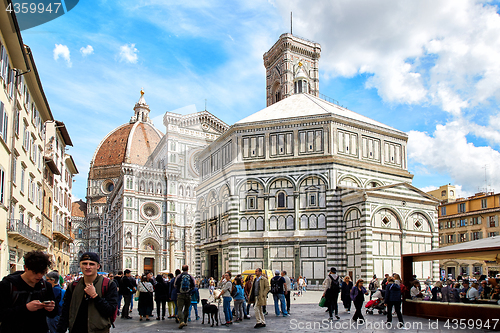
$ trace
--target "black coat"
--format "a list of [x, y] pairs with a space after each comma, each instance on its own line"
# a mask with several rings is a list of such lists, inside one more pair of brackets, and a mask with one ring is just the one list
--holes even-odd
[[136, 284], [132, 277], [123, 276], [119, 287], [119, 293], [122, 295], [126, 296], [131, 295], [134, 293], [133, 288], [134, 290]]
[[341, 300], [344, 302], [349, 302], [351, 301], [350, 292], [353, 287], [353, 282], [351, 281], [350, 280], [348, 284], [344, 282], [342, 283], [341, 288]]
[[36, 283], [34, 289], [23, 280], [21, 276], [24, 271], [18, 271], [3, 278], [0, 284], [0, 321], [1, 323], [0, 330], [5, 333], [10, 332], [28, 333], [47, 332], [48, 328], [46, 320], [46, 317], [54, 318], [58, 313], [58, 306], [57, 302], [53, 311], [49, 312], [43, 309], [32, 312], [28, 311], [26, 307], [27, 301], [38, 300], [42, 301], [54, 300], [54, 296], [51, 284], [43, 280]]
[[166, 282], [165, 283], [161, 277], [159, 281], [157, 278], [157, 282], [154, 286], [155, 294], [155, 301], [167, 301], [168, 299], [167, 294], [168, 296], [169, 291], [169, 287]]

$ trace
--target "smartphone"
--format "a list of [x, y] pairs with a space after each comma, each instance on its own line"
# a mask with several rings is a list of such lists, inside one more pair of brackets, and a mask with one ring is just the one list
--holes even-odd
[[53, 301], [45, 301], [42, 303], [47, 304], [48, 304], [52, 302]]

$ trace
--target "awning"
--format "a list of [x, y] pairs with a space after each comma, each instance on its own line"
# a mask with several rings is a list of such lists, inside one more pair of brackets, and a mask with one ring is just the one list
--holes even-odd
[[448, 259], [461, 259], [485, 261], [495, 261], [500, 265], [500, 236], [495, 236], [473, 241], [466, 242], [450, 246], [443, 247], [425, 252], [413, 254], [406, 254], [402, 255], [403, 259], [411, 257], [413, 262], [422, 261], [426, 261]]

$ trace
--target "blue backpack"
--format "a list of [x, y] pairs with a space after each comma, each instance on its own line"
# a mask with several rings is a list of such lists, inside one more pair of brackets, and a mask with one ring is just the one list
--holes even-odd
[[191, 276], [188, 274], [183, 274], [181, 277], [181, 281], [180, 288], [179, 292], [184, 294], [189, 293], [191, 293], [192, 289], [193, 289], [191, 283], [192, 283]]

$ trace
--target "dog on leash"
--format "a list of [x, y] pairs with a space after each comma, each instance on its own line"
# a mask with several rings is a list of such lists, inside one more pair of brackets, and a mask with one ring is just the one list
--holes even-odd
[[218, 317], [218, 308], [215, 304], [210, 304], [207, 299], [202, 299], [201, 301], [202, 305], [202, 309], [203, 317], [202, 324], [204, 324], [205, 313], [208, 317], [208, 323], [210, 326], [210, 316], [212, 319], [212, 323], [211, 327], [213, 327], [215, 322], [217, 327], [219, 322]]

